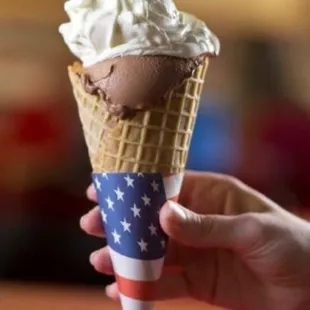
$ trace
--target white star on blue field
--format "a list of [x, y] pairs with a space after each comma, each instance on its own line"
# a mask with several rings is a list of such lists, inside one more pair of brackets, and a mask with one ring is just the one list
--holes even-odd
[[154, 173], [141, 173], [137, 174], [133, 173], [113, 173], [103, 174], [95, 173], [93, 177], [101, 210], [102, 217], [109, 246], [118, 253], [131, 258], [143, 260], [154, 260], [164, 257], [166, 250], [166, 244], [167, 238], [160, 226], [159, 221], [159, 211], [166, 201], [166, 195], [162, 175]]

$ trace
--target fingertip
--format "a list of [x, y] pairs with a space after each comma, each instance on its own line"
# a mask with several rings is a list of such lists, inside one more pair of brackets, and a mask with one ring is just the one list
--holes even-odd
[[84, 215], [80, 218], [80, 228], [87, 233], [89, 233], [89, 213], [88, 213]]
[[96, 207], [90, 211], [85, 215], [81, 217], [80, 222], [80, 228], [88, 234], [93, 236], [100, 237], [100, 238], [105, 236], [104, 231], [104, 226], [101, 218], [100, 209], [99, 207]]
[[90, 255], [90, 262], [96, 271], [103, 274], [109, 275], [113, 275], [114, 273], [113, 266], [109, 252], [108, 248], [106, 247], [102, 249], [94, 252]]
[[117, 285], [117, 283], [113, 283], [113, 284], [107, 286], [105, 290], [106, 296], [115, 301], [119, 301], [120, 299], [119, 293]]
[[160, 223], [163, 229], [166, 230], [165, 228], [166, 228], [167, 219], [170, 217], [170, 212], [171, 212], [168, 206], [168, 205], [167, 201], [163, 206], [160, 211]]
[[97, 202], [97, 197], [95, 188], [93, 184], [92, 184], [87, 188], [86, 193], [88, 199], [94, 202]]
[[90, 256], [90, 261], [91, 265], [95, 266], [97, 264], [98, 258], [100, 251], [97, 251], [93, 252]]
[[160, 223], [162, 227], [162, 229], [171, 237], [175, 237], [173, 236], [178, 235], [178, 232], [181, 228], [182, 224], [182, 220], [181, 220], [184, 216], [184, 214], [182, 214], [178, 213], [182, 211], [178, 210], [180, 211], [175, 210], [175, 207], [176, 203], [169, 201], [162, 207], [162, 209], [160, 213]]
[[170, 207], [170, 203], [168, 200], [163, 206], [160, 212], [160, 218], [163, 219], [169, 218], [174, 215], [172, 214], [173, 212], [171, 208]]
[[83, 215], [80, 219], [80, 227], [83, 231], [85, 226], [85, 221], [87, 221], [87, 219], [86, 215]]
[[84, 215], [80, 218], [80, 228], [87, 233], [89, 233], [89, 213], [88, 213]]

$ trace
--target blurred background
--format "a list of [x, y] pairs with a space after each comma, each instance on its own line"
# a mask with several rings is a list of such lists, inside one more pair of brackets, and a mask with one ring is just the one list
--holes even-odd
[[[85, 190], [90, 181], [90, 167], [75, 104], [65, 69], [73, 60], [57, 30], [59, 24], [67, 20], [63, 10], [63, 0], [22, 0], [8, 1], [2, 0], [0, 4], [0, 156], [0, 278], [6, 281], [29, 281], [78, 285], [103, 285], [111, 280], [96, 274], [87, 261], [90, 252], [102, 246], [104, 241], [85, 236], [79, 229], [79, 217], [93, 206], [85, 199]], [[305, 217], [310, 209], [310, 4], [309, 0], [215, 0], [178, 0], [177, 5], [207, 21], [208, 25], [221, 38], [222, 50], [220, 57], [212, 62], [203, 97], [189, 160], [189, 169], [220, 172], [234, 175], [266, 194], [286, 208]]]

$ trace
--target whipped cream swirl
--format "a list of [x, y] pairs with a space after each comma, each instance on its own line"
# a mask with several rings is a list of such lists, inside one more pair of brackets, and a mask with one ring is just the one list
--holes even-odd
[[205, 54], [213, 56], [218, 55], [220, 48], [219, 40], [207, 27], [205, 23], [188, 14], [178, 11], [172, 0], [70, 0], [65, 3], [65, 9], [70, 19], [69, 23], [61, 25], [60, 32], [72, 53], [80, 59], [86, 67], [108, 59], [125, 56], [150, 55], [165, 55], [186, 58], [196, 57]]

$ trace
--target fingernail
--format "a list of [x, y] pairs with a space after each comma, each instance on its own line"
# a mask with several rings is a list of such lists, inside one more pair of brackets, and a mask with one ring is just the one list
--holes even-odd
[[184, 220], [186, 220], [187, 217], [186, 212], [183, 207], [176, 203], [172, 201], [168, 201], [167, 204], [170, 209], [180, 217]]
[[99, 252], [100, 251], [96, 251], [92, 253], [90, 257], [90, 263], [93, 265], [95, 265]]

